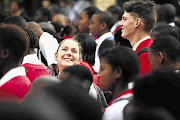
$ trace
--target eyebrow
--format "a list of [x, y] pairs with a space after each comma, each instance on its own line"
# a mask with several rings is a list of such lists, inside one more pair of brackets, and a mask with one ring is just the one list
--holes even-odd
[[62, 49], [64, 47], [69, 48], [67, 46], [61, 46]]
[[78, 51], [79, 50], [75, 48], [71, 48], [74, 50], [74, 49]]
[[[63, 48], [68, 48], [70, 47], [64, 46], [60, 47]], [[70, 49], [74, 49], [79, 50], [77, 48], [72, 48]]]

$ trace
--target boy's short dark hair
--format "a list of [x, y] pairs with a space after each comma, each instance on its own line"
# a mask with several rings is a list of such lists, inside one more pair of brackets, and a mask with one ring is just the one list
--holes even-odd
[[176, 72], [173, 70], [162, 69], [152, 72], [152, 73], [141, 77], [136, 80], [135, 81], [135, 85], [133, 89], [134, 98], [134, 102], [137, 106], [156, 107], [160, 107], [164, 108], [169, 111], [172, 115], [174, 115], [177, 120], [180, 118], [179, 110], [180, 104], [179, 102], [180, 100], [177, 96], [179, 94], [180, 86], [180, 73], [176, 71]]
[[102, 11], [98, 8], [94, 6], [91, 6], [84, 9], [84, 10], [88, 16], [88, 17], [90, 20], [93, 14], [101, 12]]
[[135, 16], [133, 17], [137, 17], [142, 18], [142, 19], [144, 23], [144, 30], [149, 33], [150, 33], [155, 23], [157, 18], [156, 19], [156, 14], [155, 5], [154, 1], [150, 1], [138, 0], [134, 0], [132, 1], [127, 2], [123, 5], [124, 11], [125, 11], [129, 13], [133, 13], [131, 14]]
[[63, 69], [62, 73], [65, 73], [67, 75], [66, 78], [63, 79], [63, 81], [67, 81], [67, 80], [72, 82], [72, 83], [76, 85], [80, 85], [80, 87], [84, 88], [89, 89], [91, 84], [93, 80], [93, 77], [91, 73], [87, 67], [80, 65], [72, 65], [74, 66], [70, 66]]
[[21, 16], [10, 16], [6, 18], [5, 18], [2, 23], [5, 24], [14, 24], [20, 26], [22, 28], [28, 28], [28, 25], [26, 20]]
[[16, 25], [14, 25], [4, 24], [0, 26], [0, 44], [1, 44], [3, 48], [7, 48], [9, 51], [9, 56], [7, 57], [13, 61], [19, 62], [24, 56], [26, 53], [29, 47], [29, 40], [24, 30], [18, 26]]
[[150, 48], [150, 51], [151, 49], [152, 53], [155, 53], [162, 52], [162, 54], [167, 56], [169, 58], [167, 59], [173, 62], [179, 62], [180, 60], [180, 42], [174, 37], [170, 35], [164, 35], [159, 37], [153, 42], [153, 43]]
[[175, 28], [168, 24], [163, 24], [165, 25], [160, 25], [153, 28], [152, 31], [152, 32], [156, 32], [157, 34], [157, 36], [168, 35], [170, 35], [174, 37], [178, 40], [179, 40], [179, 35], [177, 31], [176, 32]]
[[96, 13], [97, 16], [98, 14], [99, 23], [105, 23], [107, 25], [107, 29], [110, 30], [115, 23], [114, 17], [112, 16], [113, 15], [107, 12], [99, 12], [101, 13]]

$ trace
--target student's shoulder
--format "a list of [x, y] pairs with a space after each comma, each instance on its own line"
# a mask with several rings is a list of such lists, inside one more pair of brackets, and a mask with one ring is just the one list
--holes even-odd
[[113, 104], [106, 108], [103, 116], [103, 120], [116, 119], [122, 119], [123, 117], [123, 113], [124, 107], [130, 102], [127, 100], [121, 100], [123, 101], [119, 101]]

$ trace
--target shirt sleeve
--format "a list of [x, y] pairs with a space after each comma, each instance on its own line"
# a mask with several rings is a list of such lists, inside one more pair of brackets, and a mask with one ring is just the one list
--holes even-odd
[[50, 34], [46, 32], [44, 32], [41, 36], [39, 40], [39, 47], [41, 51], [47, 62], [48, 66], [53, 64], [57, 64], [57, 61], [55, 59], [55, 54], [58, 48], [59, 44], [55, 38]]

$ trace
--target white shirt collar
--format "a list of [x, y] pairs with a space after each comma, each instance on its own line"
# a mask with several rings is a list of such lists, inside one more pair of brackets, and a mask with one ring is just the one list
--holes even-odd
[[170, 26], [175, 27], [175, 23], [173, 22], [169, 23]]
[[17, 76], [26, 76], [25, 68], [21, 66], [19, 67], [17, 67], [10, 70], [1, 78], [0, 82], [0, 86], [1, 86], [6, 83], [13, 78]]
[[134, 45], [133, 50], [136, 51], [136, 50], [140, 43], [141, 43], [147, 39], [151, 38], [152, 37], [148, 36], [144, 38], [139, 41]]
[[98, 44], [102, 43], [102, 41], [103, 41], [109, 37], [114, 37], [112, 33], [110, 32], [108, 32], [104, 34], [97, 39], [96, 42]]
[[110, 31], [112, 32], [110, 33], [113, 33], [119, 25], [120, 23], [120, 21], [116, 22], [113, 26]]
[[41, 66], [42, 62], [38, 59], [37, 54], [28, 54], [30, 55], [26, 55], [23, 60], [22, 64], [28, 63], [35, 64], [40, 64]]

